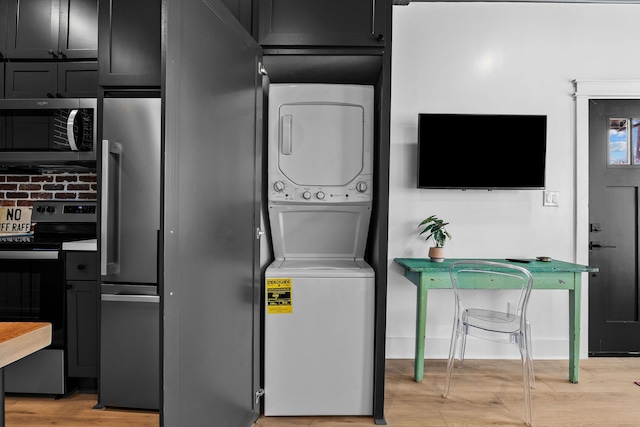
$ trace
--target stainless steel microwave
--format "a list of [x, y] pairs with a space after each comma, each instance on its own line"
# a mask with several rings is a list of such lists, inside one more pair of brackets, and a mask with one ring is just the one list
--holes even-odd
[[43, 165], [96, 163], [97, 111], [97, 100], [93, 98], [56, 98], [52, 99], [0, 99], [0, 166], [17, 164], [37, 166]]

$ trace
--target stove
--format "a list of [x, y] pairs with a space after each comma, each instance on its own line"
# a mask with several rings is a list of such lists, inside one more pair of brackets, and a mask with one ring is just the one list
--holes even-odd
[[0, 321], [33, 321], [50, 322], [53, 328], [52, 341], [50, 346], [5, 367], [5, 392], [13, 393], [65, 395], [69, 389], [69, 377], [67, 369], [68, 346], [66, 316], [66, 298], [67, 294], [63, 245], [67, 242], [96, 238], [97, 224], [97, 202], [61, 201], [36, 201], [33, 206], [31, 218], [31, 233], [0, 237]]
[[78, 201], [35, 201], [33, 207], [31, 219], [32, 225], [30, 233], [5, 236], [0, 237], [0, 259], [8, 259], [9, 255], [21, 259], [30, 254], [8, 254], [3, 252], [23, 251], [27, 252], [36, 251], [60, 251], [64, 242], [96, 238], [97, 206], [95, 201], [82, 202]]

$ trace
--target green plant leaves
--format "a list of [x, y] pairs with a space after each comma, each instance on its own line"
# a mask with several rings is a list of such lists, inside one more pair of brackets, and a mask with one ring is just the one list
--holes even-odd
[[449, 223], [441, 219], [434, 215], [431, 215], [420, 223], [417, 228], [424, 226], [423, 230], [418, 235], [422, 235], [429, 232], [425, 240], [433, 239], [437, 247], [443, 247], [447, 239], [451, 239], [452, 237], [450, 233], [445, 228]]

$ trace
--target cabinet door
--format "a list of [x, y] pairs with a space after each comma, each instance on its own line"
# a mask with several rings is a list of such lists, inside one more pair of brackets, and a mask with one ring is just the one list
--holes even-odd
[[34, 98], [55, 97], [57, 90], [57, 64], [53, 62], [9, 62], [5, 64], [6, 68], [5, 85], [5, 98]]
[[80, 377], [93, 378], [97, 377], [98, 331], [98, 323], [97, 306], [98, 302], [97, 281], [67, 281], [67, 296], [68, 356], [67, 361], [69, 377]]
[[259, 43], [263, 46], [352, 46], [380, 47], [385, 45], [385, 10], [383, 6], [384, 0], [266, 0], [259, 3]]
[[0, 58], [6, 58], [7, 36], [7, 16], [8, 0], [0, 0]]
[[7, 34], [7, 58], [28, 58], [35, 59], [46, 58], [50, 59], [57, 55], [59, 26], [59, 0], [9, 0], [8, 11]]
[[6, 63], [6, 71], [5, 86], [6, 98], [71, 98], [82, 97], [93, 98], [97, 97], [98, 64], [94, 61], [86, 62], [12, 62]]
[[64, 62], [58, 63], [57, 84], [57, 90], [56, 94], [65, 98], [74, 98], [79, 97], [96, 98], [98, 87], [98, 64], [94, 61], [88, 62]]
[[58, 47], [58, 54], [59, 58], [88, 58], [93, 59], [97, 58], [98, 26], [98, 5], [96, 0], [60, 0], [60, 21]]
[[161, 61], [161, 0], [112, 0], [99, 2], [99, 85], [104, 86], [121, 86], [160, 87]]

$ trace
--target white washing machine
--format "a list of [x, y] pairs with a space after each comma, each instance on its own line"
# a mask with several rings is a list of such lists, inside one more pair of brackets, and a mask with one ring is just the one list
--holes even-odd
[[269, 190], [269, 215], [275, 260], [265, 272], [265, 323], [264, 412], [266, 416], [311, 415], [373, 415], [373, 379], [375, 288], [375, 274], [364, 258], [372, 206], [373, 108], [373, 87], [360, 85], [301, 84], [296, 85], [275, 84], [270, 86], [268, 162]]

